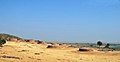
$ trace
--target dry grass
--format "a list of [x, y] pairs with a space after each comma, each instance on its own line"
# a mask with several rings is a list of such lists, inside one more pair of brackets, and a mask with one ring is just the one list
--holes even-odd
[[78, 48], [63, 48], [65, 49], [55, 48], [53, 49], [45, 48], [49, 45], [37, 44], [33, 44], [22, 42], [17, 42], [19, 43], [13, 42], [7, 42], [4, 47], [0, 49], [0, 62], [120, 62], [120, 52], [115, 53], [113, 52], [100, 52], [96, 51], [86, 52], [81, 52], [77, 51], [80, 49]]

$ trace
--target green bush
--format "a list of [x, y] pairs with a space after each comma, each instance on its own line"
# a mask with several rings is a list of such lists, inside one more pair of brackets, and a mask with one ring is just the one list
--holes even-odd
[[103, 44], [101, 41], [98, 41], [97, 44], [99, 47]]
[[0, 47], [4, 46], [2, 45], [6, 43], [6, 40], [5, 40], [1, 38], [0, 39]]

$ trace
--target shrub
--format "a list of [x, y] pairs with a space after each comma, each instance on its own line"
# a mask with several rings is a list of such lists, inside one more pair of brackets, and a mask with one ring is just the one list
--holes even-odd
[[103, 44], [100, 40], [99, 42], [98, 40], [97, 45], [99, 45], [99, 47]]
[[0, 47], [4, 46], [2, 45], [6, 43], [6, 40], [5, 40], [1, 38], [0, 39]]
[[47, 48], [53, 48], [53, 46], [52, 45], [48, 45]]
[[105, 48], [109, 48], [110, 44], [108, 42], [106, 46], [105, 47]]
[[79, 48], [79, 51], [84, 51], [82, 52], [87, 51], [94, 51], [92, 49], [88, 48]]

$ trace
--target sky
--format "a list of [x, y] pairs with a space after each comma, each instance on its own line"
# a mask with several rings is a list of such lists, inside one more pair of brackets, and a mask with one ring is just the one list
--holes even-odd
[[32, 39], [37, 39], [45, 41], [62, 42], [95, 42], [99, 40], [103, 41], [104, 42], [120, 42], [120, 0], [0, 0], [0, 33], [5, 33], [14, 35], [19, 36], [23, 38]]

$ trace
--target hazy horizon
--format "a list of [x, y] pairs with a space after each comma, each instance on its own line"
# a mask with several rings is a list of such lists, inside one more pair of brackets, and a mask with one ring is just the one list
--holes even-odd
[[101, 41], [114, 43], [119, 42], [120, 44], [120, 4], [120, 0], [74, 0], [76, 1], [70, 0], [0, 0], [0, 33], [5, 33], [14, 35], [19, 36], [24, 38], [33, 39], [38, 39], [46, 41], [50, 41], [71, 42], [96, 42], [97, 40], [101, 40]]

